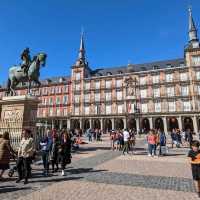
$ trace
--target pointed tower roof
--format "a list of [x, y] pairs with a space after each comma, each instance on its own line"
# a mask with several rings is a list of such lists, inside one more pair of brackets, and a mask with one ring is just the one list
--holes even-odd
[[190, 6], [189, 11], [189, 32], [193, 31], [197, 31], [194, 21], [192, 15], [192, 10]]
[[80, 46], [79, 51], [78, 58], [75, 65], [78, 66], [82, 65], [86, 65], [85, 50], [84, 39], [83, 34], [83, 30], [81, 33]]

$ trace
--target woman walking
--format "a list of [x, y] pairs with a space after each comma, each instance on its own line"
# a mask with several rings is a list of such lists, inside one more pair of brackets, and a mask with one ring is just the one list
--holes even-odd
[[157, 138], [154, 130], [150, 130], [148, 136], [147, 134], [148, 149], [148, 156], [152, 156], [152, 157], [156, 155], [156, 144]]
[[12, 148], [10, 144], [9, 132], [8, 134], [8, 132], [4, 132], [2, 138], [0, 138], [0, 169], [1, 171], [0, 176], [0, 180], [4, 178], [2, 177], [5, 171], [5, 170], [9, 169], [9, 164], [11, 155], [15, 155], [15, 153]]
[[24, 184], [27, 184], [28, 182], [28, 178], [30, 177], [31, 169], [31, 158], [33, 154], [34, 148], [33, 138], [31, 136], [31, 131], [27, 129], [24, 129], [22, 133], [22, 139], [20, 143], [18, 153], [17, 168], [18, 174], [18, 178], [16, 182], [17, 183], [19, 183], [23, 178], [25, 179]]
[[[59, 145], [58, 138], [54, 136], [52, 140], [52, 145], [50, 151], [50, 158], [52, 166], [52, 173], [57, 172], [59, 168], [58, 165], [58, 149]], [[54, 168], [55, 164], [56, 166], [56, 171]]]
[[70, 164], [71, 162], [71, 140], [69, 134], [66, 132], [64, 132], [63, 137], [61, 141], [60, 151], [61, 163], [61, 168], [62, 170], [61, 175], [64, 176], [65, 174], [65, 170], [66, 164]]
[[190, 159], [191, 166], [193, 179], [195, 184], [196, 188], [199, 198], [200, 198], [200, 152], [199, 147], [200, 145], [198, 141], [193, 141], [191, 144], [191, 149], [188, 154], [188, 156]]

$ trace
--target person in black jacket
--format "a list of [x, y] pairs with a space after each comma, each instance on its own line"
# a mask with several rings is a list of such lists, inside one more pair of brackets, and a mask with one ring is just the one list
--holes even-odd
[[64, 132], [61, 140], [60, 150], [61, 164], [62, 173], [61, 174], [63, 177], [65, 174], [65, 170], [66, 164], [70, 164], [71, 162], [71, 140], [69, 134], [66, 132]]

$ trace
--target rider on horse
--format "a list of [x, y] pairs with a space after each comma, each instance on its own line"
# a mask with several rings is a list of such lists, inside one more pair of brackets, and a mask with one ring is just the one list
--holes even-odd
[[21, 55], [22, 62], [21, 67], [21, 68], [24, 72], [25, 75], [28, 76], [28, 71], [31, 60], [31, 58], [29, 48], [28, 48], [24, 49], [24, 50]]

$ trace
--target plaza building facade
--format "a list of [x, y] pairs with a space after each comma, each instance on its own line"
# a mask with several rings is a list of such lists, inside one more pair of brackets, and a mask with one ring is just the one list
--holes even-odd
[[[38, 108], [38, 126], [45, 128], [49, 127], [54, 128], [60, 128], [64, 127], [69, 129], [80, 128], [84, 130], [90, 128], [97, 128], [105, 130], [114, 129], [133, 128], [138, 130], [142, 129], [147, 131], [152, 128], [162, 129], [166, 132], [170, 132], [173, 128], [186, 129], [190, 129], [197, 133], [200, 129], [200, 46], [194, 21], [192, 15], [191, 10], [189, 10], [189, 39], [188, 43], [183, 50], [184, 54], [183, 58], [140, 64], [129, 64], [125, 66], [109, 68], [101, 68], [93, 70], [86, 61], [84, 41], [83, 35], [81, 35], [81, 39], [78, 59], [71, 68], [71, 76], [67, 77], [60, 77], [52, 78], [42, 81], [42, 85], [39, 90], [34, 88], [32, 92], [40, 98], [41, 102]], [[25, 86], [21, 85], [17, 91], [18, 95], [22, 95], [26, 93]], [[0, 88], [0, 97], [4, 96], [5, 92], [5, 88]]]

